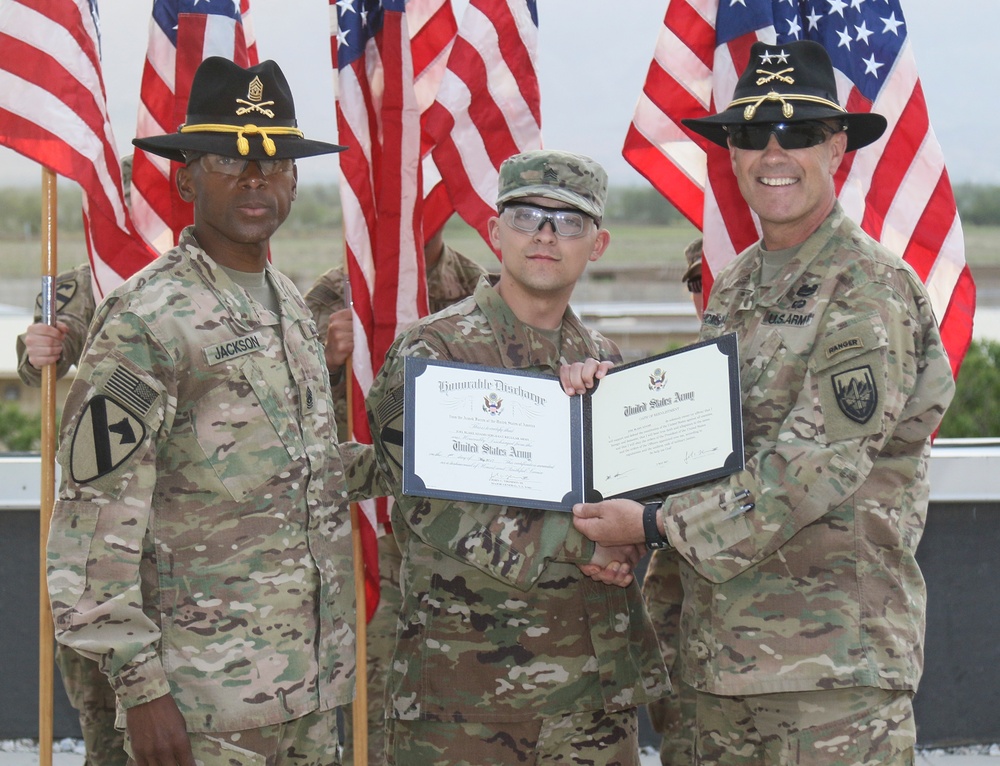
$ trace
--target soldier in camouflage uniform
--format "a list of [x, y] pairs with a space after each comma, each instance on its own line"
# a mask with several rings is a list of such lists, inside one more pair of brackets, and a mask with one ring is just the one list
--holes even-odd
[[607, 564], [625, 584], [632, 579], [627, 569], [637, 553], [633, 546], [612, 551], [592, 544], [575, 531], [568, 513], [415, 497], [401, 494], [400, 445], [404, 357], [411, 356], [557, 374], [561, 362], [591, 357], [619, 361], [615, 344], [584, 327], [568, 305], [572, 291], [588, 262], [600, 258], [611, 235], [600, 226], [608, 183], [603, 169], [591, 159], [562, 152], [537, 151], [511, 157], [501, 166], [497, 216], [488, 224], [492, 243], [503, 254], [500, 275], [482, 279], [472, 297], [422, 320], [396, 340], [366, 399], [379, 463], [394, 484], [393, 530], [403, 556], [401, 579], [403, 601], [387, 691], [387, 760], [391, 765], [552, 763], [638, 764], [636, 706], [663, 695], [669, 683], [637, 585], [622, 588], [595, 582], [586, 575]]
[[925, 587], [914, 556], [927, 515], [929, 442], [953, 395], [954, 383], [926, 290], [911, 268], [861, 231], [845, 214], [835, 196], [833, 176], [846, 153], [875, 141], [886, 128], [881, 115], [847, 113], [836, 103], [836, 84], [828, 53], [813, 41], [777, 46], [756, 43], [729, 109], [686, 125], [728, 149], [741, 192], [760, 219], [763, 237], [719, 274], [703, 317], [702, 338], [735, 331], [739, 339], [746, 467], [732, 476], [641, 505], [625, 499], [575, 507], [578, 529], [606, 545], [645, 540], [654, 547], [673, 546], [683, 558], [682, 650], [684, 679], [696, 688], [697, 762], [709, 764], [913, 764], [915, 739], [911, 700], [922, 670]]
[[[89, 326], [96, 309], [90, 263], [84, 263], [71, 270], [58, 275], [55, 280], [56, 324], [51, 326], [42, 322], [42, 295], [37, 296], [34, 312], [33, 322], [17, 340], [18, 374], [24, 385], [37, 387], [41, 385], [41, 368], [49, 364], [56, 364], [56, 377], [61, 378], [77, 363], [81, 355]], [[122, 158], [120, 163], [126, 207], [130, 209], [132, 169], [132, 154]], [[102, 764], [109, 761], [99, 760]]]
[[[399, 576], [401, 556], [390, 527], [386, 522], [384, 532], [378, 539], [380, 594], [377, 608], [367, 626], [368, 748], [368, 764], [384, 763], [385, 683], [395, 641], [396, 621], [401, 603]], [[351, 311], [345, 299], [345, 275], [343, 267], [335, 267], [322, 274], [306, 294], [305, 300], [322, 335], [325, 329], [324, 347], [335, 407], [338, 431], [341, 438], [348, 438], [345, 360], [353, 353], [353, 325]], [[442, 227], [424, 243], [424, 258], [429, 312], [435, 313], [473, 294], [480, 277], [488, 273], [485, 269], [445, 244]], [[344, 764], [354, 764], [352, 703], [344, 708], [344, 745], [342, 759]]]
[[[347, 426], [345, 359], [353, 352], [353, 328], [351, 311], [345, 299], [345, 275], [342, 265], [329, 270], [320, 276], [305, 295], [305, 300], [322, 335], [336, 410], [338, 433], [343, 437], [348, 437]], [[484, 268], [444, 243], [442, 226], [425, 244], [424, 253], [429, 313], [433, 314], [473, 294], [480, 277], [488, 273]]]
[[[42, 368], [49, 364], [56, 364], [56, 377], [62, 377], [78, 362], [95, 309], [90, 264], [84, 264], [57, 276], [55, 289], [57, 322], [54, 327], [41, 322], [41, 294], [35, 302], [34, 321], [17, 340], [18, 374], [24, 385], [37, 387], [41, 384]], [[123, 745], [123, 734], [115, 728], [116, 710], [115, 693], [96, 661], [57, 643], [55, 654], [61, 677], [71, 704], [78, 714], [86, 752], [84, 766], [124, 766], [127, 760]]]
[[200, 64], [192, 83], [187, 122], [177, 133], [134, 141], [138, 147], [185, 164], [176, 175], [181, 198], [194, 203], [195, 221], [173, 249], [107, 296], [98, 311], [66, 407], [59, 455], [63, 480], [48, 545], [48, 581], [58, 641], [98, 660], [116, 692], [130, 753], [137, 763], [207, 764], [262, 763], [326, 766], [337, 759], [336, 706], [351, 700], [354, 683], [354, 607], [348, 498], [375, 495], [372, 450], [336, 442], [332, 403], [316, 327], [297, 289], [268, 263], [269, 238], [285, 219], [296, 194], [295, 158], [337, 151], [342, 147], [305, 139], [295, 123], [292, 98], [280, 69], [270, 60], [248, 70], [215, 56]]
[[41, 368], [49, 364], [56, 364], [56, 378], [62, 378], [79, 359], [95, 309], [95, 301], [91, 278], [91, 267], [86, 263], [57, 276], [55, 292], [57, 325], [51, 326], [42, 322], [41, 294], [36, 300], [33, 323], [17, 338], [18, 374], [24, 385], [40, 387], [42, 374]]

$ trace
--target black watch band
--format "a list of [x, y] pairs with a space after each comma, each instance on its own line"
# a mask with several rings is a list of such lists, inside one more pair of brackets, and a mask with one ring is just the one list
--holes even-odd
[[646, 503], [643, 508], [643, 525], [646, 545], [649, 550], [663, 549], [669, 547], [669, 540], [659, 532], [656, 521], [656, 514], [663, 504], [660, 500], [654, 502]]

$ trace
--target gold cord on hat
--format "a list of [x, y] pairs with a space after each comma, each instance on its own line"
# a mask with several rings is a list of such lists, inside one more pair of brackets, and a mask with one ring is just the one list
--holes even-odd
[[250, 149], [249, 142], [244, 133], [252, 135], [261, 134], [264, 152], [269, 156], [273, 156], [276, 152], [276, 145], [268, 134], [281, 135], [292, 135], [304, 139], [304, 134], [300, 129], [293, 127], [277, 126], [266, 128], [250, 124], [240, 126], [224, 124], [197, 124], [193, 125], [181, 125], [179, 133], [204, 132], [237, 133], [237, 148], [241, 156], [247, 155]]
[[729, 105], [730, 109], [740, 105], [746, 104], [744, 111], [744, 119], [748, 121], [753, 119], [757, 110], [764, 101], [779, 101], [782, 105], [782, 114], [785, 119], [791, 119], [794, 113], [794, 105], [788, 102], [792, 100], [818, 104], [826, 106], [846, 114], [846, 110], [836, 103], [819, 97], [803, 94], [780, 94], [773, 90], [760, 97], [747, 97], [733, 100]]

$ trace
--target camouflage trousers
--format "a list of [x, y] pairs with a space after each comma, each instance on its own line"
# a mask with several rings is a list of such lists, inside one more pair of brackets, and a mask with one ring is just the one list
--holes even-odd
[[[402, 600], [399, 578], [401, 554], [392, 533], [379, 538], [378, 545], [380, 582], [381, 593], [378, 607], [367, 627], [367, 652], [368, 764], [381, 766], [384, 762], [385, 744], [385, 689], [389, 668], [395, 644], [397, 619]], [[344, 745], [342, 760], [344, 766], [354, 766], [353, 703], [343, 707]]]
[[[339, 748], [336, 709], [325, 711], [315, 711], [297, 719], [253, 729], [231, 732], [188, 732], [195, 761], [200, 766], [331, 766], [337, 765]], [[134, 766], [135, 761], [130, 758], [128, 766]]]
[[811, 766], [913, 766], [916, 736], [911, 692], [886, 690], [870, 687], [855, 687], [843, 689], [785, 693], [738, 697], [722, 697], [696, 691], [697, 720], [696, 763], [723, 766], [785, 766], [789, 764], [807, 764]]
[[96, 661], [83, 656], [71, 649], [57, 644], [55, 654], [63, 684], [70, 702], [79, 715], [79, 721], [87, 755], [83, 766], [123, 766], [128, 759], [124, 749], [124, 734], [115, 728], [116, 712], [116, 696], [109, 682]]
[[679, 633], [683, 592], [679, 569], [679, 554], [671, 548], [652, 552], [642, 586], [642, 594], [653, 624], [664, 661], [669, 673], [672, 689], [668, 695], [647, 705], [647, 709], [652, 727], [661, 737], [659, 752], [662, 766], [691, 766], [694, 756], [695, 690], [681, 681], [681, 667], [679, 651]]
[[386, 766], [533, 766], [545, 764], [590, 764], [602, 766], [639, 766], [637, 710], [631, 709], [609, 714], [602, 710], [581, 712], [523, 722], [467, 723], [389, 720], [386, 727], [387, 747]]

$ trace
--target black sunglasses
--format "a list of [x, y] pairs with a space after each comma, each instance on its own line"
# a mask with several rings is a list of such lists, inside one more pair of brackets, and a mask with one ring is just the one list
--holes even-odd
[[846, 125], [836, 129], [824, 122], [816, 121], [804, 121], [789, 123], [763, 123], [725, 126], [731, 144], [734, 148], [761, 151], [767, 146], [771, 133], [775, 136], [780, 147], [787, 150], [810, 148], [823, 143], [829, 136], [846, 129]]

